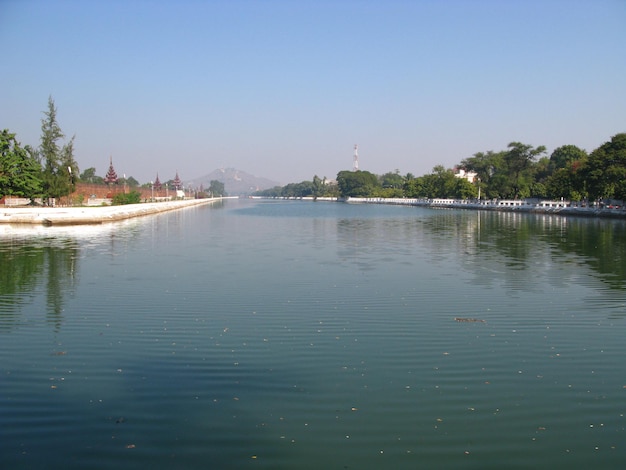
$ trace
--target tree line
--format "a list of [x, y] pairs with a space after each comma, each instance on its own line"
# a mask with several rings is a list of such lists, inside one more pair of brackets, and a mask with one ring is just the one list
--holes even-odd
[[57, 111], [53, 98], [49, 97], [47, 110], [43, 113], [44, 117], [41, 121], [41, 138], [39, 147], [33, 147], [29, 145], [22, 145], [17, 139], [15, 134], [6, 129], [0, 131], [0, 196], [15, 196], [33, 199], [41, 198], [44, 204], [49, 205], [56, 199], [70, 194], [75, 191], [77, 181], [79, 181], [79, 168], [74, 156], [74, 136], [67, 140], [57, 120]]
[[[74, 144], [75, 136], [66, 141], [57, 119], [57, 109], [53, 99], [49, 96], [47, 109], [41, 122], [41, 135], [39, 147], [23, 146], [17, 139], [15, 134], [6, 129], [0, 132], [0, 196], [15, 196], [29, 198], [33, 201], [40, 198], [45, 205], [51, 205], [52, 201], [71, 194], [75, 191], [77, 182], [105, 184], [104, 178], [97, 176], [94, 168], [89, 168], [79, 174], [79, 168], [74, 155]], [[132, 177], [119, 179], [116, 183], [122, 183], [131, 188], [139, 186], [139, 182]]]
[[[366, 171], [340, 171], [337, 175], [335, 184], [330, 184], [326, 178], [320, 179], [317, 175], [311, 180], [276, 187], [255, 193], [259, 196], [272, 197], [361, 197], [401, 198], [508, 199], [536, 198], [541, 199], [564, 199], [576, 201], [626, 200], [626, 133], [619, 133], [590, 153], [573, 145], [565, 145], [555, 149], [548, 157], [545, 146], [535, 146], [513, 141], [504, 150], [479, 152], [462, 160], [453, 170], [437, 164], [429, 174], [416, 177], [410, 173], [402, 176], [398, 170], [379, 175]], [[475, 175], [471, 183], [467, 178], [456, 176], [460, 170]]]
[[[140, 183], [132, 176], [120, 178], [116, 175], [113, 182], [109, 178], [96, 175], [96, 168], [90, 167], [79, 174], [79, 168], [74, 156], [74, 136], [67, 141], [57, 119], [57, 109], [53, 99], [49, 96], [47, 109], [41, 122], [41, 138], [39, 146], [22, 145], [17, 139], [15, 134], [6, 129], [0, 131], [0, 196], [12, 196], [29, 198], [33, 201], [41, 198], [44, 204], [51, 205], [52, 201], [72, 194], [76, 189], [77, 182], [97, 184], [123, 184], [131, 189], [139, 187]], [[224, 185], [218, 181], [210, 181], [210, 187], [205, 191], [202, 187], [196, 194], [216, 196], [225, 196]], [[169, 180], [165, 184], [172, 188], [176, 187], [177, 180]], [[138, 199], [138, 193], [132, 195], [129, 201]], [[145, 183], [143, 187], [149, 188], [155, 183]]]
[[[303, 181], [256, 192], [255, 195], [270, 197], [365, 197], [397, 198], [514, 199], [532, 198], [599, 201], [609, 199], [626, 200], [626, 133], [619, 133], [590, 153], [573, 145], [560, 146], [548, 156], [544, 146], [535, 146], [513, 141], [504, 150], [479, 152], [460, 161], [454, 170], [437, 164], [431, 173], [416, 177], [410, 173], [402, 176], [398, 170], [379, 175], [366, 171], [340, 171], [333, 182], [315, 175], [311, 181]], [[46, 203], [75, 192], [77, 181], [105, 184], [107, 179], [95, 175], [95, 168], [89, 168], [81, 174], [74, 157], [74, 136], [67, 141], [57, 121], [57, 110], [51, 96], [41, 124], [41, 139], [39, 147], [23, 146], [16, 140], [16, 135], [5, 129], [0, 132], [0, 195], [41, 198]], [[225, 195], [223, 183], [211, 180], [211, 186], [207, 191], [211, 196]], [[455, 176], [458, 169], [475, 174], [473, 181]], [[132, 188], [140, 183], [132, 177], [118, 180]]]
[[74, 157], [74, 137], [61, 145], [65, 137], [57, 121], [56, 115], [57, 111], [51, 96], [48, 102], [48, 110], [44, 112], [44, 117], [41, 122], [42, 133], [40, 146], [36, 149], [28, 145], [23, 146], [17, 140], [15, 134], [6, 129], [0, 132], [0, 195], [28, 197], [32, 199], [41, 197], [47, 205], [52, 199], [67, 195], [74, 191], [79, 169]]

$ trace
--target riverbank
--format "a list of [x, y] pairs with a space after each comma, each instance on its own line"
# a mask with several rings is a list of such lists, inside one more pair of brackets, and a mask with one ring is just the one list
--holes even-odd
[[78, 225], [99, 224], [117, 221], [191, 207], [215, 202], [223, 198], [208, 198], [206, 199], [195, 199], [148, 203], [133, 204], [114, 206], [80, 207], [15, 207], [0, 208], [0, 223], [11, 224], [23, 224], [55, 226], [64, 225]]
[[349, 197], [344, 201], [350, 203], [373, 204], [385, 204], [419, 206], [437, 209], [463, 209], [508, 212], [518, 212], [548, 214], [567, 216], [626, 218], [626, 207], [592, 207], [576, 205], [562, 201], [542, 201], [534, 204], [524, 200], [471, 201], [467, 200], [439, 199], [380, 198], [356, 198]]
[[[626, 219], [626, 206], [585, 206], [565, 201], [540, 201], [535, 203], [524, 200], [484, 200], [478, 201], [466, 200], [440, 199], [392, 198], [367, 198], [349, 197], [345, 198], [321, 197], [316, 201], [323, 201], [340, 202], [356, 204], [378, 204], [416, 206], [437, 209], [456, 209], [528, 213], [551, 214], [565, 216], [600, 217]], [[251, 197], [256, 199], [316, 200], [312, 197], [281, 197], [275, 198]]]

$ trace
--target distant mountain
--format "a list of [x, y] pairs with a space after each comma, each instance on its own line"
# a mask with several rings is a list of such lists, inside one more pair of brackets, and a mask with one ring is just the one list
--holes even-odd
[[280, 186], [280, 183], [264, 178], [254, 176], [243, 171], [232, 168], [220, 168], [202, 177], [194, 179], [192, 182], [194, 186], [199, 187], [201, 183], [205, 189], [209, 187], [212, 180], [217, 180], [224, 184], [224, 188], [229, 196], [244, 195], [248, 195], [256, 191]]

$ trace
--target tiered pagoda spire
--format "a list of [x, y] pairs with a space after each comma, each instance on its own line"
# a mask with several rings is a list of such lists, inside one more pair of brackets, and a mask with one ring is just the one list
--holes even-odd
[[105, 183], [110, 184], [117, 184], [118, 180], [118, 177], [113, 166], [112, 161], [112, 155], [110, 158], [110, 165], [107, 173], [103, 180], [104, 180]]
[[180, 190], [182, 183], [179, 177], [178, 172], [179, 171], [176, 171], [176, 175], [174, 180], [173, 181], [174, 188], [177, 190]]
[[157, 172], [156, 178], [154, 182], [154, 189], [159, 190], [163, 189], [162, 188], [162, 183], [161, 183]]

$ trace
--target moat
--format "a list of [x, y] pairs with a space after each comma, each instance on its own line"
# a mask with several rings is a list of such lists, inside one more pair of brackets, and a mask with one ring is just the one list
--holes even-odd
[[98, 226], [70, 227], [0, 227], [0, 416], [0, 463], [7, 468], [261, 468], [550, 468], [583, 467], [620, 468], [626, 458], [626, 389], [623, 339], [626, 334], [626, 220], [525, 213], [299, 201], [226, 200], [222, 202]]

